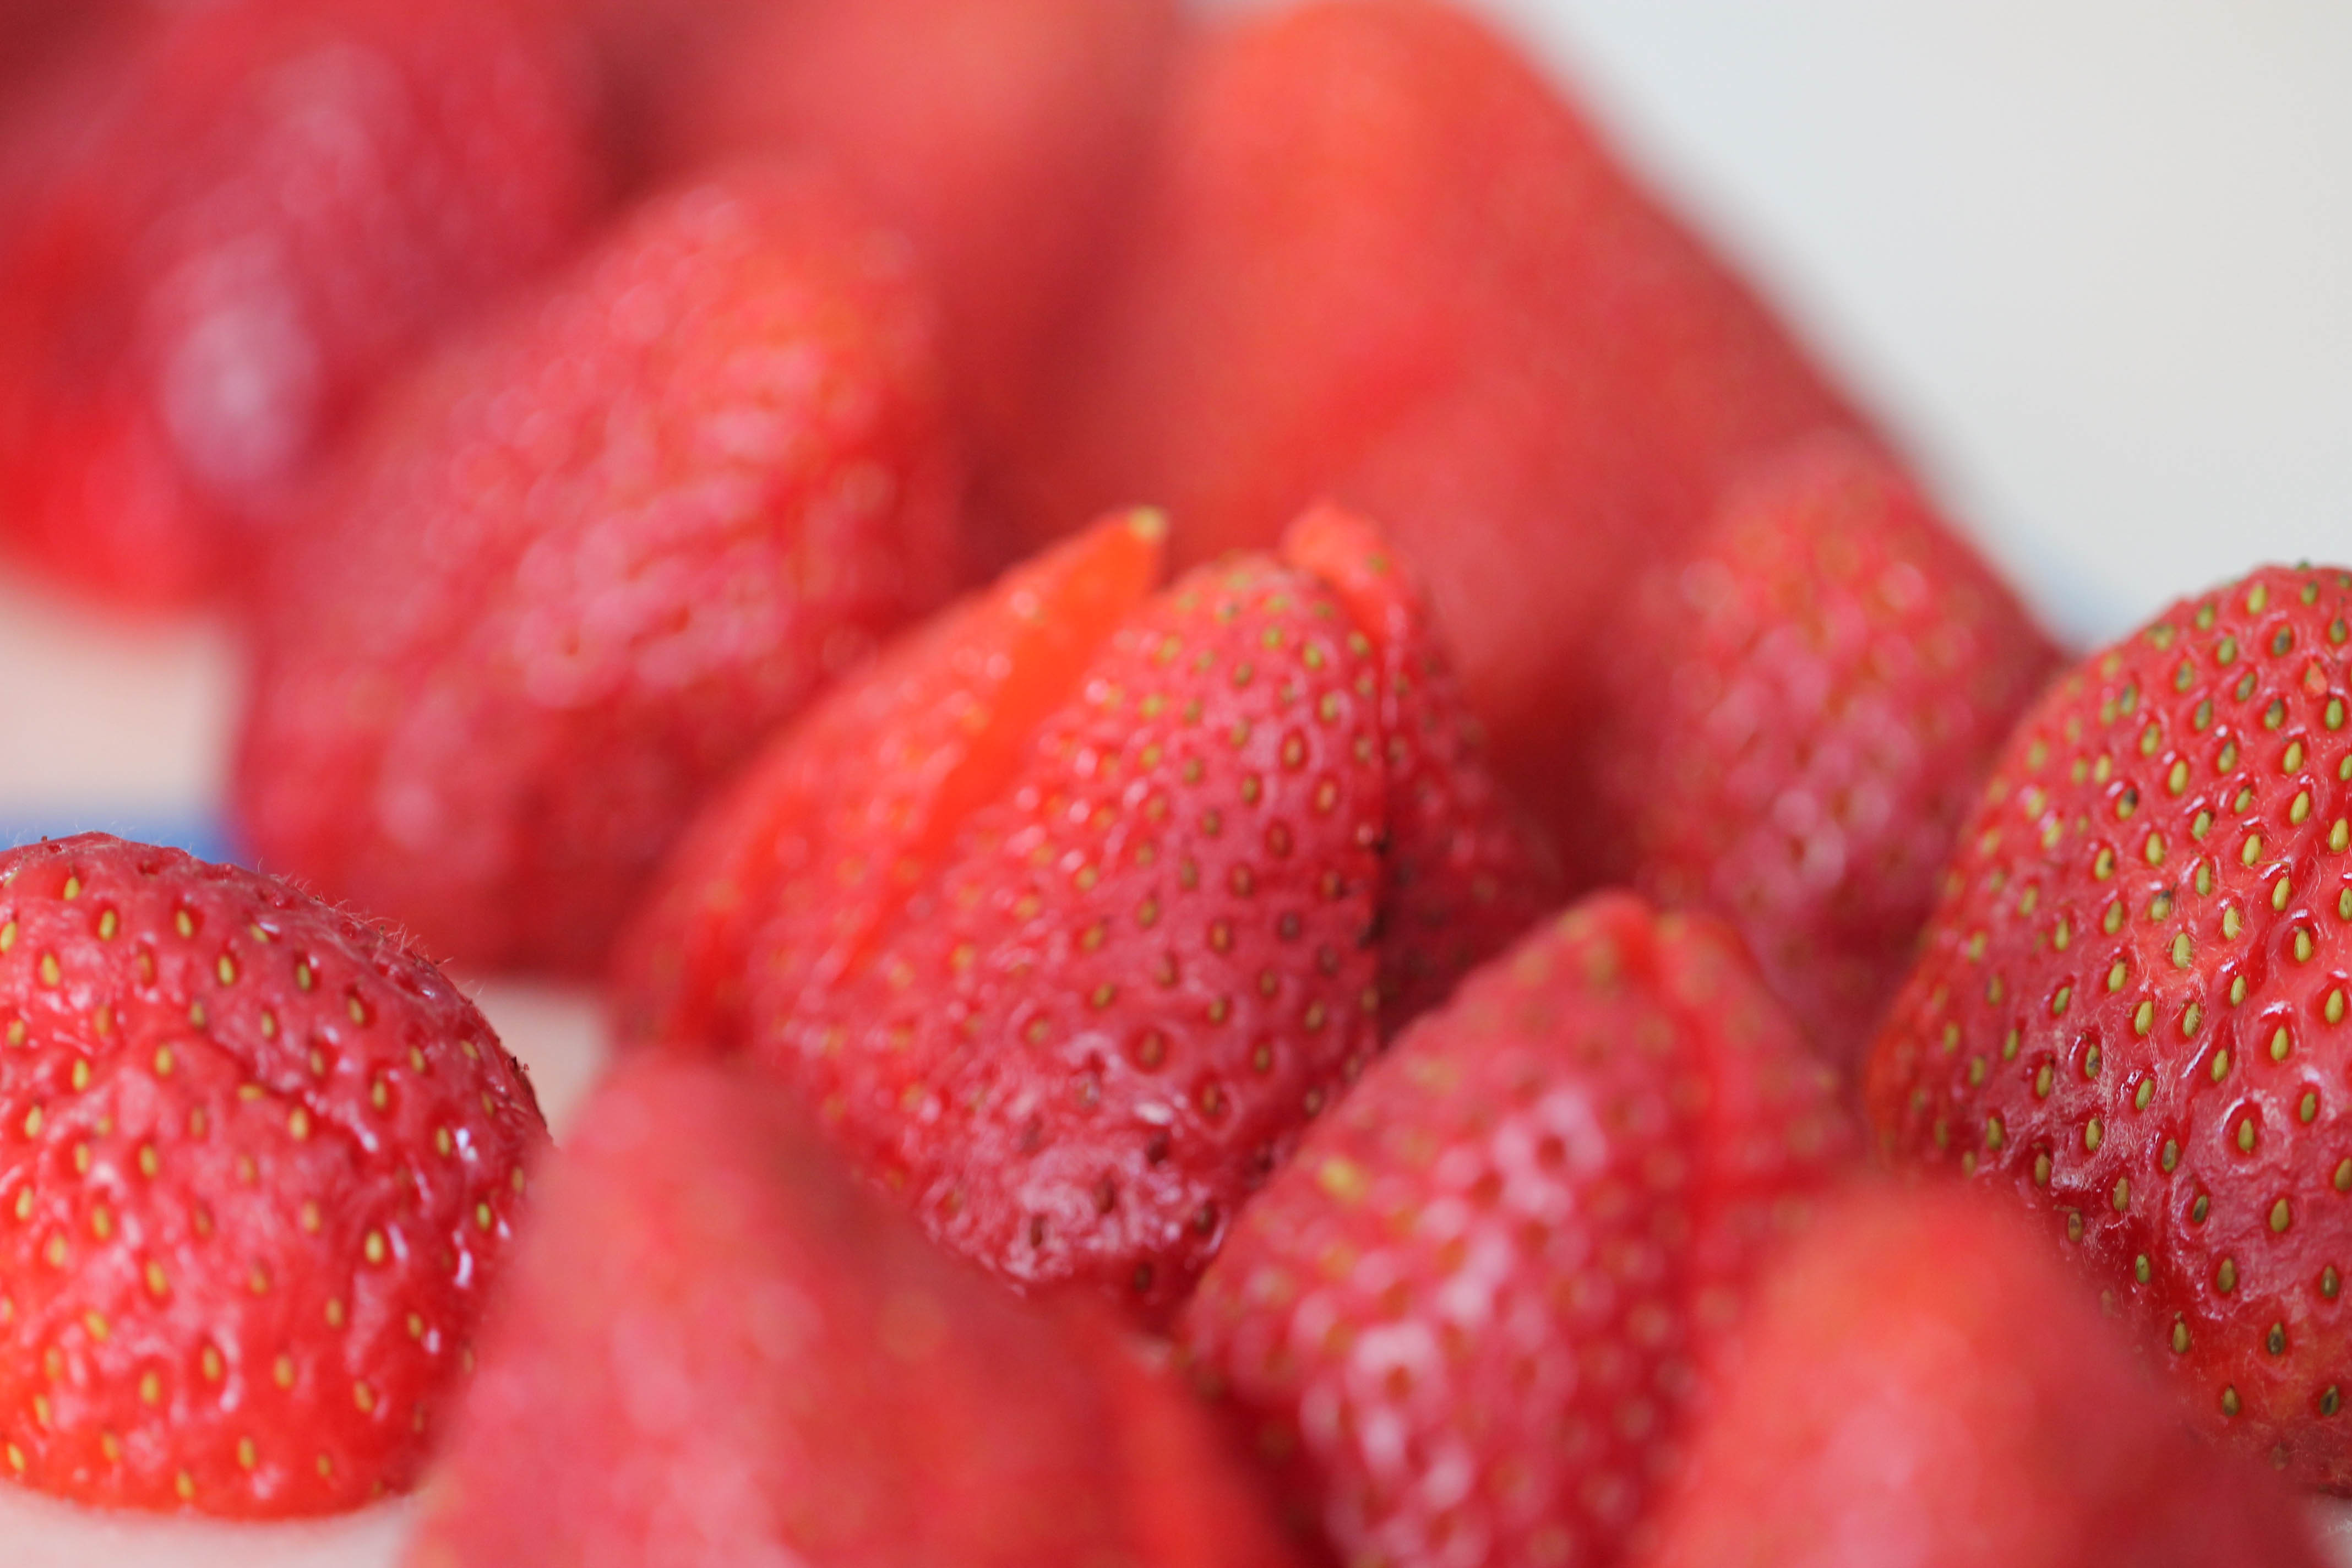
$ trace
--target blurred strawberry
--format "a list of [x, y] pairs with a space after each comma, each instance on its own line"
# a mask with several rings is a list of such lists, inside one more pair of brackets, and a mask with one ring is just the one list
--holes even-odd
[[1815, 1044], [1840, 1064], [1855, 1060], [1911, 957], [1957, 831], [2011, 724], [2057, 667], [2058, 652], [1996, 575], [1888, 462], [1850, 438], [1830, 436], [1774, 458], [1739, 481], [1685, 553], [1666, 558], [1643, 577], [1601, 651], [1602, 719], [1591, 738], [1603, 802], [1588, 814], [1577, 859], [1669, 904], [1713, 907], [1733, 922]]
[[931, 309], [905, 254], [823, 180], [747, 170], [666, 195], [628, 218], [570, 274], [392, 396], [302, 541], [273, 573], [236, 779], [241, 826], [268, 862], [412, 926], [432, 946], [479, 965], [593, 969], [644, 881], [709, 789], [824, 685], [953, 586], [955, 467], [942, 429]]
[[1854, 419], [1750, 294], [1621, 170], [1609, 148], [1508, 44], [1439, 0], [1313, 0], [1214, 24], [1181, 60], [1155, 181], [1099, 331], [1067, 359], [1059, 424], [1029, 480], [1033, 525], [1065, 530], [1105, 505], [1148, 498], [1175, 519], [1180, 561], [1266, 541], [1309, 500], [1327, 494], [1380, 519], [1425, 576], [1475, 709], [1492, 725], [1498, 764], [1566, 837], [1579, 826], [1558, 783], [1580, 766], [1597, 630], [1632, 573], [1700, 526], [1723, 483], [1798, 434]]
[[1265, 1507], [1180, 1385], [1138, 1363], [1098, 1305], [1066, 1301], [1050, 1313], [1013, 1300], [946, 1258], [846, 1178], [776, 1087], [746, 1069], [650, 1058], [629, 1063], [598, 1089], [551, 1176], [409, 1561], [414, 1568], [661, 1563], [677, 1568], [735, 1568], [742, 1563], [957, 1564], [961, 1568], [1274, 1568], [1287, 1561]]
[[[751, 148], [816, 153], [829, 159], [880, 215], [906, 233], [940, 283], [951, 389], [984, 460], [1026, 432], [1045, 375], [1070, 348], [1066, 336], [1125, 237], [1159, 117], [1179, 21], [1175, 0], [866, 0], [839, 5], [799, 1], [772, 6], [719, 51], [706, 77], [686, 76], [673, 91], [667, 156], [676, 164]], [[1095, 498], [1108, 506], [1157, 499], [1139, 489]]]
[[1467, 980], [1451, 1005], [1416, 1023], [1249, 1206], [1183, 1314], [1181, 1338], [1205, 1382], [1230, 1399], [1300, 1512], [1321, 1525], [1341, 1561], [1521, 1567], [1618, 1563], [1694, 1414], [1694, 1366], [1741, 1300], [1758, 1259], [1853, 1147], [1827, 1070], [1812, 1059], [1732, 942], [1709, 921], [1654, 913], [1630, 896], [1611, 893], [1581, 904]]
[[502, 1269], [544, 1128], [529, 1083], [472, 1005], [438, 973], [389, 938], [269, 878], [98, 834], [0, 852], [0, 1473], [45, 1491], [94, 1504], [257, 1518], [337, 1512], [413, 1485], [452, 1388], [466, 1369], [482, 1303]]
[[1676, 1494], [1659, 1510], [1660, 1547], [1643, 1568], [2317, 1568], [2323, 1561], [2290, 1495], [2251, 1467], [2198, 1445], [2082, 1289], [2011, 1214], [1973, 1195], [1938, 1189], [1924, 1194], [1863, 1193], [1846, 1197], [1772, 1270], [1707, 1411]]
[[374, 384], [432, 330], [555, 257], [580, 230], [594, 201], [591, 110], [571, 40], [531, 9], [502, 0], [216, 0], [162, 16], [136, 35], [136, 48], [93, 48], [29, 119], [13, 127], [17, 189], [0, 251], [0, 542], [85, 590], [131, 605], [180, 600], [219, 585], [275, 545], [267, 533], [326, 444]]
[[[1151, 1313], [1181, 1299], [1242, 1200], [1403, 1018], [1532, 918], [1552, 889], [1551, 870], [1493, 789], [1400, 571], [1360, 521], [1328, 511], [1302, 521], [1282, 556], [1239, 555], [1135, 605], [1156, 563], [1157, 521], [1114, 521], [1026, 569], [835, 696], [748, 773], [712, 831], [698, 831], [649, 916], [620, 943], [624, 1016], [651, 1021], [650, 1037], [749, 1048], [807, 1092], [864, 1170], [909, 1200], [934, 1237], [1024, 1287], [1081, 1279]], [[1048, 640], [1024, 628], [1055, 624], [1068, 597], [1087, 635]], [[731, 998], [699, 999], [695, 982], [738, 973]], [[877, 770], [911, 783], [866, 793]]]

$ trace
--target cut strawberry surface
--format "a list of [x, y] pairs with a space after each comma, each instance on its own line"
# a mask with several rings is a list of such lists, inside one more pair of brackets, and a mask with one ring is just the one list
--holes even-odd
[[1416, 1023], [1245, 1212], [1181, 1318], [1181, 1337], [1204, 1381], [1231, 1401], [1300, 1511], [1318, 1523], [1343, 1562], [1520, 1563], [1618, 1562], [1691, 1418], [1696, 1369], [1709, 1342], [1734, 1315], [1759, 1258], [1853, 1146], [1826, 1069], [1812, 1058], [1725, 931], [1612, 893], [1581, 904], [1469, 978], [1451, 1005]]
[[790, 1563], [1269, 1568], [1286, 1561], [1265, 1507], [1178, 1384], [1135, 1363], [1102, 1307], [1078, 1300], [1046, 1310], [1014, 1300], [939, 1253], [846, 1176], [780, 1088], [748, 1068], [641, 1056], [600, 1088], [551, 1177], [410, 1561], [414, 1568], [655, 1562], [698, 1565]]
[[746, 986], [756, 954], [816, 984], [843, 973], [978, 805], [999, 792], [1041, 722], [1074, 691], [1090, 658], [1158, 579], [1166, 524], [1156, 513], [1139, 512], [1108, 521], [1018, 569], [912, 635], [816, 710], [782, 742], [770, 748], [682, 842], [656, 895], [615, 949], [614, 990], [623, 1037], [735, 1049], [747, 1038]]
[[1895, 1160], [1957, 1171], [2021, 1198], [2076, 1242], [2120, 1307], [2140, 1320], [2209, 1429], [2309, 1483], [2352, 1489], [2352, 1417], [2344, 1415], [2352, 1334], [2341, 1290], [2352, 1257], [2352, 574], [2335, 568], [2272, 568], [2179, 604], [2072, 671], [2031, 710], [2009, 742], [1962, 835], [1920, 953], [1873, 1047], [1865, 1089], [1882, 1147]]
[[[918, 668], [978, 669], [990, 662], [950, 625], [909, 645], [783, 742], [688, 859], [632, 948], [646, 954], [732, 951], [730, 909], [744, 910], [741, 973], [750, 1049], [806, 1091], [868, 1173], [903, 1194], [934, 1236], [1024, 1287], [1079, 1279], [1154, 1313], [1181, 1298], [1242, 1200], [1370, 1057], [1410, 999], [1443, 994], [1459, 970], [1529, 918], [1550, 887], [1549, 868], [1480, 770], [1469, 728], [1388, 554], [1364, 523], [1331, 513], [1301, 526], [1294, 550], [1328, 569], [1350, 597], [1295, 561], [1244, 555], [1199, 572], [1118, 619], [1084, 662], [1053, 666], [1068, 685], [1026, 731], [989, 730], [1016, 746], [898, 826], [863, 797], [866, 758], [960, 756], [936, 743], [940, 720], [897, 705], [971, 677], [917, 675]], [[662, 1001], [660, 974], [624, 976], [624, 1015], [653, 1020], [722, 1016], [734, 1002]], [[817, 859], [807, 801], [839, 783], [853, 792]], [[782, 873], [751, 906], [727, 868], [749, 864]], [[713, 964], [670, 958], [671, 973], [710, 976]], [[858, 711], [910, 716], [873, 734]]]
[[387, 405], [319, 510], [315, 532], [273, 573], [236, 778], [241, 826], [265, 861], [410, 925], [437, 948], [483, 966], [592, 971], [672, 841], [711, 792], [819, 690], [954, 588], [956, 463], [940, 407], [932, 310], [904, 251], [829, 183], [801, 172], [745, 168], [662, 195], [631, 216], [571, 273], [475, 342], [446, 353]]
[[1922, 1194], [1854, 1193], [1832, 1206], [1768, 1278], [1695, 1436], [1686, 1470], [1658, 1516], [1659, 1548], [1641, 1560], [1649, 1568], [2064, 1568], [2093, 1562], [2122, 1568], [2315, 1568], [2323, 1561], [2285, 1489], [2242, 1461], [2202, 1448], [2084, 1289], [2011, 1213], [1969, 1194], [1940, 1190]]
[[442, 976], [386, 937], [271, 879], [98, 835], [0, 853], [0, 1117], [9, 1132], [0, 1160], [0, 1458], [11, 1478], [76, 1500], [254, 1518], [336, 1511], [410, 1486], [470, 1346], [481, 1302], [502, 1266], [530, 1162], [546, 1138], [530, 1086], [477, 1012]]
[[568, 34], [530, 5], [501, 0], [222, 0], [144, 22], [130, 48], [107, 37], [15, 135], [31, 142], [0, 262], [0, 533], [18, 555], [88, 591], [131, 605], [174, 602], [239, 581], [253, 557], [267, 555], [319, 458], [375, 385], [432, 331], [553, 259], [586, 223], [599, 194], [588, 102]]

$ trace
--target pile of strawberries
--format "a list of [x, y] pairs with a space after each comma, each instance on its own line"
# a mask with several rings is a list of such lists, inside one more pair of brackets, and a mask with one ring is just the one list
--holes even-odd
[[[64, 584], [130, 607], [215, 605], [252, 647], [232, 815], [254, 872], [92, 834], [0, 853], [0, 1475], [89, 1504], [268, 1521], [425, 1489], [414, 1568], [600, 1563], [1448, 1568], [2316, 1563], [2289, 1485], [2352, 1491], [2352, 572], [2270, 568], [2182, 604], [2074, 669], [1782, 328], [1507, 44], [1441, 0], [1316, 0], [1211, 20], [1160, 0], [215, 0], [0, 11], [0, 548]], [[429, 956], [600, 983], [623, 1056], [555, 1152], [527, 1078]]]

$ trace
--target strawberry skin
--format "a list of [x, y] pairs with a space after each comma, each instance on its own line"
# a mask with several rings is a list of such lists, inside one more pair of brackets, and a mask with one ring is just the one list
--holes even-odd
[[1565, 839], [1578, 831], [1574, 801], [1557, 789], [1584, 763], [1589, 667], [1609, 613], [1633, 571], [1699, 527], [1723, 485], [1755, 460], [1812, 429], [1858, 423], [1748, 289], [1627, 175], [1604, 141], [1507, 42], [1444, 0], [1314, 0], [1210, 18], [1180, 57], [1151, 183], [1123, 265], [1040, 427], [1027, 520], [1059, 531], [1108, 504], [1143, 496], [1170, 509], [1180, 564], [1270, 542], [1307, 503], [1326, 495], [1379, 519], [1424, 577], [1475, 709], [1493, 728], [1496, 765]]
[[[713, 54], [712, 69], [684, 75], [668, 94], [667, 156], [674, 167], [759, 150], [820, 154], [916, 247], [940, 285], [952, 395], [980, 453], [990, 455], [1026, 432], [1045, 375], [1068, 348], [1065, 334], [1108, 270], [1138, 195], [1179, 28], [1175, 0], [860, 0], [859, 4], [774, 5]], [[1099, 497], [1106, 505], [1150, 496], [1149, 489]]]
[[2120, 1568], [2316, 1568], [2323, 1561], [2289, 1496], [2252, 1468], [2192, 1441], [2173, 1408], [2084, 1292], [2012, 1213], [1965, 1191], [1856, 1192], [1829, 1207], [1764, 1281], [1698, 1431], [1675, 1493], [1659, 1510], [1660, 1545], [1644, 1568], [2074, 1568], [2091, 1562]]
[[826, 682], [952, 588], [956, 471], [940, 405], [931, 310], [903, 253], [822, 179], [743, 169], [653, 199], [543, 296], [523, 302], [484, 340], [446, 354], [383, 411], [304, 542], [273, 575], [239, 758], [237, 815], [265, 863], [409, 925], [437, 950], [478, 964], [588, 972], [675, 836], [717, 783]]
[[2352, 1489], [2352, 1430], [2342, 1414], [2352, 1341], [2340, 1290], [2352, 1259], [2352, 794], [2351, 690], [2343, 658], [2352, 628], [2352, 573], [2268, 567], [2224, 588], [2182, 602], [2071, 672], [2032, 709], [2008, 744], [1963, 834], [1919, 955], [1871, 1050], [1865, 1096], [1883, 1150], [1895, 1161], [1955, 1171], [2019, 1196], [2064, 1230], [2117, 1303], [2143, 1321], [2209, 1427], [2308, 1483]]
[[1603, 718], [1592, 741], [1604, 804], [1570, 858], [1668, 904], [1714, 908], [1739, 930], [1774, 988], [1822, 1051], [1843, 1065], [1856, 1060], [1909, 962], [1958, 826], [2009, 729], [2058, 666], [2058, 653], [2004, 585], [1885, 458], [1849, 437], [1832, 435], [1776, 456], [1737, 484], [1690, 550], [1646, 574], [1602, 654]]
[[696, 1568], [757, 1563], [1133, 1568], [1274, 1568], [1286, 1561], [1265, 1506], [1180, 1384], [1137, 1362], [1098, 1303], [1022, 1304], [944, 1257], [848, 1177], [779, 1087], [747, 1067], [643, 1055], [599, 1087], [549, 1176], [408, 1563], [415, 1568], [656, 1563]]
[[179, 601], [233, 581], [296, 504], [296, 489], [373, 386], [448, 318], [551, 261], [583, 226], [595, 203], [593, 114], [568, 36], [532, 8], [501, 0], [225, 0], [173, 11], [139, 32], [136, 48], [88, 50], [79, 80], [16, 133], [38, 144], [38, 170], [0, 249], [0, 539], [24, 558], [87, 591], [131, 605]]
[[12, 1479], [79, 1501], [257, 1519], [342, 1510], [413, 1484], [441, 1407], [467, 1361], [480, 1304], [500, 1272], [544, 1128], [529, 1084], [475, 1009], [436, 972], [383, 935], [268, 878], [91, 834], [2, 853], [0, 859], [0, 1454]]
[[[1024, 1287], [1079, 1279], [1153, 1315], [1181, 1298], [1240, 1202], [1370, 1057], [1410, 1001], [1444, 994], [1458, 970], [1525, 924], [1552, 885], [1549, 867], [1480, 772], [1474, 737], [1459, 714], [1396, 564], [1361, 521], [1330, 512], [1304, 521], [1283, 558], [1247, 554], [1200, 571], [1144, 605], [1088, 619], [1096, 646], [1034, 647], [1024, 669], [999, 642], [924, 634], [921, 655], [894, 654], [759, 763], [727, 814], [753, 841], [731, 851], [701, 837], [656, 904], [688, 931], [642, 926], [623, 947], [673, 953], [718, 945], [693, 932], [699, 910], [740, 936], [742, 1038], [755, 1055], [804, 1089], [864, 1170], [909, 1201], [933, 1237]], [[1136, 566], [1137, 524], [1118, 520], [1003, 584], [992, 597], [1053, 624], [1053, 602], [1031, 597], [1097, 551]], [[865, 812], [866, 757], [904, 757], [893, 772], [942, 786], [897, 790]], [[630, 1000], [624, 1016], [723, 1019], [729, 1008]], [[778, 867], [747, 920], [728, 867]], [[942, 724], [935, 694], [989, 671], [956, 724]], [[1391, 957], [1418, 942], [1426, 968]], [[827, 795], [835, 766], [851, 795]]]
[[1758, 1258], [1846, 1156], [1853, 1142], [1827, 1069], [1813, 1059], [1727, 933], [1704, 918], [1655, 914], [1631, 895], [1608, 893], [1580, 904], [1466, 980], [1451, 1005], [1415, 1024], [1248, 1207], [1182, 1315], [1180, 1337], [1203, 1381], [1226, 1397], [1279, 1471], [1287, 1494], [1348, 1562], [1607, 1564], [1618, 1561], [1685, 1429], [1697, 1357], [1736, 1309]]

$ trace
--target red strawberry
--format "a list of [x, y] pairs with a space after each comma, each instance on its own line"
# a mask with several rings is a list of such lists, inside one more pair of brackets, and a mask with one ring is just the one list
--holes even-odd
[[1299, 1510], [1320, 1522], [1343, 1562], [1602, 1565], [1617, 1561], [1685, 1428], [1696, 1357], [1733, 1310], [1759, 1254], [1841, 1160], [1851, 1143], [1828, 1071], [1813, 1059], [1725, 932], [1685, 915], [1656, 916], [1630, 896], [1611, 893], [1583, 903], [1470, 978], [1450, 1006], [1414, 1026], [1247, 1209], [1186, 1310], [1181, 1334], [1204, 1378], [1235, 1402]]
[[1710, 1404], [1676, 1493], [1658, 1510], [1662, 1544], [1644, 1568], [2317, 1568], [2322, 1559], [2289, 1497], [2252, 1468], [2197, 1445], [2081, 1289], [2010, 1215], [1960, 1192], [1901, 1196], [1872, 1192], [1846, 1197], [1771, 1272], [1740, 1332], [1740, 1349]]
[[1773, 985], [1820, 1047], [1842, 1063], [1856, 1059], [1910, 959], [1956, 832], [2011, 725], [2056, 668], [2059, 656], [2006, 587], [1888, 462], [1849, 438], [1836, 436], [1804, 444], [1750, 473], [1688, 550], [1649, 572], [1602, 652], [1603, 720], [1591, 740], [1604, 800], [1571, 856], [1669, 904], [1713, 907], [1738, 926]]
[[1921, 952], [1872, 1049], [1865, 1094], [1884, 1149], [1895, 1159], [1958, 1171], [2021, 1198], [2064, 1228], [2116, 1300], [2145, 1322], [2210, 1426], [2307, 1482], [2352, 1488], [2352, 1416], [2343, 1415], [2352, 1324], [2339, 1289], [2352, 1260], [2352, 689], [2343, 654], [2352, 629], [2352, 573], [2272, 567], [2170, 608], [2140, 632], [2088, 659], [2039, 701], [2010, 742], [1963, 834]]
[[703, 796], [781, 721], [905, 620], [945, 597], [954, 575], [953, 470], [939, 409], [930, 313], [903, 256], [819, 181], [743, 172], [656, 199], [488, 341], [446, 357], [384, 412], [311, 538], [276, 576], [241, 752], [237, 803], [249, 839], [271, 864], [411, 925], [437, 948], [482, 964], [591, 968], [646, 879]]
[[595, 184], [586, 104], [567, 42], [532, 12], [502, 0], [216, 0], [162, 21], [126, 58], [106, 50], [28, 137], [49, 142], [43, 175], [0, 245], [0, 533], [21, 554], [92, 591], [131, 603], [186, 598], [267, 547], [247, 526], [283, 519], [295, 487], [356, 404], [436, 325], [551, 258], [583, 225]]
[[622, 1037], [740, 1048], [749, 1037], [748, 988], [755, 968], [782, 963], [820, 982], [837, 976], [978, 804], [1002, 792], [1037, 727], [1075, 692], [1077, 675], [1121, 621], [1150, 594], [1160, 569], [1165, 521], [1141, 511], [1114, 520], [1056, 547], [912, 632], [817, 706], [690, 827], [648, 902], [614, 950], [616, 1027]]
[[[1302, 524], [1287, 561], [1248, 555], [1199, 573], [1119, 619], [1109, 595], [1093, 600], [1089, 642], [1006, 644], [1003, 610], [973, 609], [838, 696], [755, 768], [728, 813], [737, 838], [704, 834], [625, 952], [693, 953], [682, 972], [710, 973], [713, 951], [741, 951], [751, 1049], [807, 1091], [865, 1169], [909, 1199], [934, 1237], [1023, 1285], [1081, 1278], [1152, 1311], [1180, 1299], [1242, 1199], [1379, 1046], [1384, 1023], [1452, 984], [1452, 969], [1522, 926], [1551, 883], [1486, 780], [1410, 598], [1362, 523], [1328, 514]], [[998, 602], [1055, 613], [1037, 585], [1084, 584], [1108, 562], [1131, 594], [1144, 534], [1118, 521], [999, 588]], [[941, 748], [935, 696], [982, 673], [971, 731]], [[923, 782], [866, 807], [875, 760]], [[689, 998], [669, 1016], [726, 1016]], [[1425, 973], [1398, 960], [1415, 942], [1433, 964]], [[661, 1017], [660, 1001], [624, 1002], [625, 1013]]]
[[1036, 468], [1036, 522], [1066, 528], [1102, 505], [1144, 495], [1171, 508], [1180, 560], [1267, 541], [1307, 502], [1324, 493], [1381, 519], [1424, 573], [1475, 708], [1495, 727], [1497, 762], [1566, 835], [1577, 828], [1571, 804], [1551, 798], [1583, 758], [1588, 666], [1605, 612], [1632, 571], [1698, 527], [1724, 482], [1799, 434], [1853, 419], [1742, 286], [1625, 175], [1601, 141], [1507, 42], [1437, 0], [1317, 0], [1214, 24], [1179, 68], [1160, 166], [1097, 338], [1071, 357], [1063, 417]]
[[549, 1181], [409, 1563], [419, 1568], [646, 1563], [688, 1565], [928, 1563], [1034, 1568], [1273, 1568], [1286, 1561], [1265, 1510], [1178, 1384], [1138, 1363], [1094, 1302], [1066, 1302], [1052, 1314], [1013, 1300], [937, 1252], [841, 1173], [778, 1089], [745, 1069], [649, 1058], [625, 1066], [596, 1092]]
[[546, 1137], [529, 1083], [475, 1010], [438, 973], [383, 935], [268, 878], [93, 834], [0, 853], [0, 1457], [15, 1479], [80, 1501], [255, 1518], [337, 1511], [413, 1484], [442, 1404], [470, 1351], [481, 1300], [500, 1274], [530, 1163]]
[[[756, 149], [820, 153], [914, 246], [940, 283], [952, 392], [982, 454], [993, 454], [1026, 426], [1045, 373], [1069, 347], [1062, 339], [1126, 229], [1162, 99], [1179, 19], [1175, 0], [860, 0], [856, 4], [774, 5], [718, 51], [708, 75], [685, 74], [671, 93], [668, 158], [678, 163]], [[1149, 488], [1097, 497], [1107, 506], [1149, 497]]]

